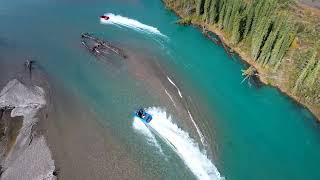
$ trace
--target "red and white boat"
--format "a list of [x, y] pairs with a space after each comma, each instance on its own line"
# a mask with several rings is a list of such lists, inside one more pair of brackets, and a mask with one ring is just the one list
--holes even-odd
[[111, 18], [108, 16], [103, 15], [99, 17], [101, 18], [99, 19], [105, 20], [109, 20]]

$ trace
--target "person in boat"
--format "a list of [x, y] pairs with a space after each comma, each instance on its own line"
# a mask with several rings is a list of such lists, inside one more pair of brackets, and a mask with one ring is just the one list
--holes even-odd
[[138, 117], [143, 118], [144, 118], [144, 110], [142, 108], [138, 110], [137, 115]]
[[101, 16], [100, 17], [100, 18], [105, 20], [109, 20], [111, 18], [108, 16], [103, 15]]

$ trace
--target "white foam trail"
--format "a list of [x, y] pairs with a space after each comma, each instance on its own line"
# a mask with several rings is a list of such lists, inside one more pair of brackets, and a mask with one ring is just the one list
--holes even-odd
[[[188, 109], [187, 112], [188, 110], [188, 114], [192, 122], [195, 127], [198, 134], [202, 143], [202, 144], [206, 146], [206, 144], [207, 146], [206, 141], [202, 133], [197, 125], [194, 120], [192, 116], [192, 115]], [[176, 108], [176, 105], [172, 97], [167, 91], [165, 88], [165, 92], [173, 103], [173, 104]], [[171, 80], [169, 77], [167, 77], [170, 82], [175, 85]]]
[[183, 98], [182, 94], [179, 89], [173, 81], [167, 76], [168, 81], [176, 88], [180, 97]]
[[189, 110], [188, 109], [188, 113], [191, 120], [196, 129], [197, 132], [203, 145], [205, 145], [206, 147], [206, 144], [207, 146], [206, 141], [202, 133], [197, 125], [194, 120]]
[[103, 24], [109, 24], [121, 26], [136, 30], [136, 31], [143, 32], [160, 35], [160, 36], [167, 37], [161, 33], [157, 28], [144, 24], [136, 20], [121, 16], [122, 15], [117, 15], [110, 13], [103, 14], [109, 17], [109, 19], [107, 20], [100, 18], [100, 22]]
[[216, 180], [220, 180], [224, 179], [220, 174], [217, 169], [214, 165], [208, 158], [205, 153], [201, 151], [197, 143], [190, 137], [188, 133], [179, 128], [176, 124], [172, 122], [171, 117], [168, 117], [165, 111], [164, 111], [159, 108], [154, 107], [152, 108], [148, 108], [147, 111], [149, 113], [153, 116], [153, 120], [149, 124], [150, 128], [152, 128], [156, 133], [158, 135], [171, 147], [184, 162], [186, 165], [197, 178], [203, 180], [211, 179]]
[[139, 118], [135, 117], [134, 116], [133, 124], [133, 128], [138, 132], [142, 134], [146, 137], [147, 137], [148, 143], [155, 146], [155, 147], [159, 149], [161, 154], [164, 154], [162, 149], [158, 142], [157, 141], [155, 137], [152, 133], [147, 127]]
[[173, 104], [176, 108], [176, 105], [172, 97], [167, 91], [165, 88], [165, 92], [173, 103]]

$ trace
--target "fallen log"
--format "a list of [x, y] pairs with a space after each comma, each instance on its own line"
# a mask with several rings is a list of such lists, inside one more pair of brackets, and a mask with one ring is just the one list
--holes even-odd
[[212, 41], [218, 45], [221, 45], [222, 44], [221, 40], [211, 35], [209, 31], [205, 29], [206, 30], [202, 30], [204, 31], [202, 32], [204, 36], [208, 38], [208, 39]]

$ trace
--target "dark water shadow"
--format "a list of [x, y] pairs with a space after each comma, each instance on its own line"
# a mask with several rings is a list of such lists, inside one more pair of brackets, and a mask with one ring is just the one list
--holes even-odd
[[306, 107], [301, 103], [297, 101], [285, 93], [284, 93], [277, 88], [275, 87], [271, 87], [275, 89], [276, 89], [277, 93], [281, 94], [281, 96], [285, 97], [285, 98], [293, 107], [295, 109], [303, 114], [303, 120], [307, 121], [305, 122], [309, 124], [311, 123], [312, 127], [316, 129], [319, 133], [320, 136], [320, 119], [319, 119]]

